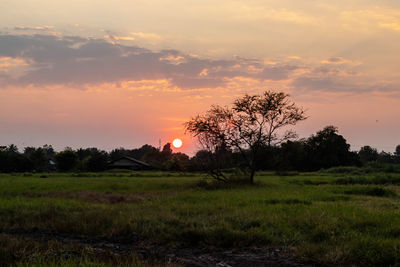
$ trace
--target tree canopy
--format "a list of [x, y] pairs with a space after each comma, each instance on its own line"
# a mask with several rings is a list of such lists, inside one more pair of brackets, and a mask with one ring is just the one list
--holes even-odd
[[196, 137], [204, 149], [218, 155], [218, 151], [225, 151], [229, 149], [240, 152], [245, 162], [246, 169], [249, 173], [249, 178], [250, 182], [254, 182], [254, 174], [256, 170], [256, 161], [262, 148], [283, 142], [296, 136], [292, 129], [285, 132], [278, 132], [283, 128], [290, 125], [294, 125], [298, 122], [306, 119], [305, 112], [303, 108], [297, 106], [289, 99], [289, 95], [283, 92], [266, 91], [260, 95], [252, 95], [246, 94], [242, 97], [236, 99], [231, 107], [222, 107], [214, 104], [204, 115], [198, 115], [190, 120], [185, 125], [186, 131]]

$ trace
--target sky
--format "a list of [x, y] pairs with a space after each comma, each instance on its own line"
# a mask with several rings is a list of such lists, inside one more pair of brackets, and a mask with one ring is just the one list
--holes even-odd
[[266, 90], [283, 91], [290, 94], [292, 101], [306, 109], [308, 118], [293, 128], [301, 138], [306, 138], [328, 125], [335, 125], [350, 144], [352, 151], [366, 145], [391, 153], [400, 142], [400, 24], [400, 2], [396, 0], [340, 0], [336, 1], [314, 0], [237, 0], [169, 0], [136, 1], [38, 0], [1, 0], [0, 5], [0, 145], [16, 144], [20, 147], [51, 144], [58, 150], [68, 147], [96, 147], [107, 150], [119, 147], [135, 148], [147, 143], [157, 147], [180, 137], [184, 143], [180, 151], [193, 155], [199, 148], [193, 139], [184, 132], [183, 123], [192, 117], [207, 110], [212, 104], [229, 105], [236, 98], [246, 93], [259, 94]]

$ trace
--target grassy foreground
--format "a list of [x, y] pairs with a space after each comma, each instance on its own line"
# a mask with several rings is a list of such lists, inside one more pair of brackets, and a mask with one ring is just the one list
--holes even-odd
[[[261, 247], [285, 248], [300, 261], [321, 265], [395, 265], [400, 263], [400, 175], [378, 173], [360, 174], [308, 173], [291, 176], [277, 176], [271, 173], [259, 173], [255, 185], [217, 187], [205, 181], [202, 175], [188, 174], [172, 174], [152, 172], [136, 173], [120, 173], [63, 174], [33, 175], [0, 175], [0, 265], [16, 264], [20, 266], [74, 265], [91, 266], [108, 265], [139, 266], [159, 263], [145, 261], [132, 255], [124, 258], [99, 256], [86, 249], [51, 241], [41, 242], [28, 237], [9, 235], [12, 230], [43, 230], [62, 234], [94, 236], [124, 237], [137, 233], [143, 242], [170, 247], [196, 247], [212, 249]], [[65, 251], [73, 252], [65, 256]]]

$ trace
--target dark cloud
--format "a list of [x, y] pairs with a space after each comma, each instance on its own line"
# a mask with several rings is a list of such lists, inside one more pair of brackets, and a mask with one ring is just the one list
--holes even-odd
[[269, 67], [265, 67], [259, 77], [265, 80], [283, 80], [288, 79], [293, 70], [297, 69], [297, 67], [284, 65], [280, 66], [274, 66], [276, 65]]
[[399, 84], [392, 82], [365, 82], [353, 79], [352, 77], [336, 77], [332, 76], [318, 77], [306, 77], [300, 77], [294, 80], [291, 85], [297, 90], [310, 91], [310, 90], [315, 91], [338, 92], [347, 92], [358, 93], [374, 91], [398, 91], [400, 87]]
[[299, 77], [293, 81], [292, 86], [297, 89], [307, 90], [322, 91], [350, 91], [355, 88], [350, 87], [352, 86], [351, 85], [341, 82], [340, 82], [329, 77]]
[[400, 87], [398, 80], [394, 79], [380, 79], [371, 75], [367, 75], [358, 65], [354, 66], [351, 64], [326, 64], [327, 61], [332, 62], [346, 62], [346, 60], [342, 58], [331, 58], [321, 62], [323, 64], [311, 66], [309, 68], [305, 68], [306, 71], [300, 76], [292, 76], [292, 81], [290, 85], [294, 90], [303, 91], [314, 91], [337, 92], [346, 92], [359, 93], [375, 91], [398, 91]]
[[176, 50], [164, 50], [157, 52], [135, 46], [130, 46], [112, 43], [104, 39], [84, 38], [76, 36], [57, 36], [40, 34], [32, 35], [0, 35], [0, 56], [26, 59], [31, 64], [30, 69], [23, 76], [2, 78], [3, 84], [27, 85], [31, 84], [39, 86], [44, 85], [67, 84], [79, 85], [86, 84], [94, 84], [106, 82], [117, 82], [125, 80], [168, 79], [175, 85], [185, 89], [201, 88], [205, 87], [212, 88], [225, 85], [227, 78], [232, 78], [240, 76], [263, 80], [280, 80], [287, 79], [295, 67], [285, 66], [266, 66], [257, 60], [240, 58], [238, 57], [231, 60], [219, 60], [203, 59], [184, 54]]
[[56, 36], [43, 34], [25, 35], [0, 34], [0, 57], [11, 57], [25, 60], [30, 66], [22, 66], [24, 72], [18, 71], [14, 65], [12, 73], [3, 68], [0, 74], [0, 84], [3, 88], [9, 85], [24, 86], [31, 85], [40, 86], [57, 85], [80, 86], [107, 83], [118, 83], [124, 81], [134, 81], [164, 79], [168, 79], [172, 85], [184, 89], [210, 88], [223, 87], [232, 79], [239, 77], [252, 78], [261, 82], [276, 81], [286, 81], [294, 90], [342, 91], [361, 92], [375, 90], [398, 90], [397, 86], [386, 83], [368, 83], [350, 64], [327, 64], [323, 62], [339, 63], [345, 60], [341, 58], [330, 58], [317, 65], [302, 66], [302, 61], [295, 65], [278, 61], [273, 64], [266, 64], [261, 60], [236, 57], [229, 60], [217, 60], [196, 57], [176, 50], [168, 50], [154, 51], [133, 45], [123, 45], [99, 38], [85, 38], [77, 36]]
[[331, 58], [330, 58], [326, 61], [330, 62], [335, 63], [343, 62], [343, 58], [339, 57], [333, 57]]

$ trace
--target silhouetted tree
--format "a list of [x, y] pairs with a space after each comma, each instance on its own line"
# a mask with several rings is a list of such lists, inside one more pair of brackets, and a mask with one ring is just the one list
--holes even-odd
[[89, 171], [95, 172], [96, 171], [103, 171], [107, 169], [107, 165], [109, 158], [108, 154], [104, 151], [94, 151], [96, 152], [92, 152], [90, 156], [88, 156], [85, 160], [85, 168]]
[[179, 153], [173, 153], [171, 156], [171, 157], [165, 164], [167, 170], [176, 171], [187, 171], [189, 167], [190, 161], [189, 156], [186, 155], [186, 154], [178, 152]]
[[16, 145], [12, 144], [10, 145], [6, 148], [6, 150], [8, 153], [12, 153], [17, 154], [18, 152], [18, 147]]
[[289, 100], [289, 95], [282, 92], [265, 91], [262, 95], [246, 95], [235, 100], [231, 108], [226, 107], [214, 106], [203, 115], [199, 115], [193, 118], [185, 124], [186, 131], [196, 137], [203, 148], [213, 153], [219, 149], [224, 147], [239, 151], [242, 156], [249, 174], [249, 182], [254, 183], [254, 175], [257, 168], [256, 162], [260, 151], [264, 146], [270, 146], [295, 137], [294, 131], [288, 131], [283, 134], [278, 134], [278, 130], [289, 125], [294, 125], [298, 122], [306, 119], [304, 111]]
[[209, 166], [212, 164], [212, 160], [211, 162], [212, 156], [209, 154], [212, 154], [212, 152], [207, 150], [200, 150], [196, 152], [196, 153], [191, 159], [191, 165], [192, 165], [194, 170], [204, 171], [208, 171]]
[[162, 168], [163, 166], [163, 162], [161, 159], [161, 154], [159, 150], [155, 147], [146, 144], [139, 149], [143, 155], [140, 159], [144, 161], [149, 164], [158, 168]]
[[169, 143], [165, 144], [161, 152], [160, 151], [159, 160], [162, 162], [166, 162], [171, 159], [172, 153], [173, 155], [173, 149], [172, 151], [171, 145], [172, 144]]
[[395, 154], [396, 156], [400, 156], [400, 145], [397, 145], [395, 149]]
[[56, 165], [57, 163], [57, 169], [61, 171], [70, 171], [74, 170], [77, 166], [78, 162], [78, 157], [75, 151], [74, 151], [70, 148], [66, 148], [65, 150], [60, 152], [55, 155]]
[[378, 159], [378, 154], [377, 149], [373, 148], [372, 147], [367, 145], [368, 146], [364, 146], [359, 150], [358, 154], [361, 161], [364, 164], [368, 162], [375, 161]]
[[76, 154], [79, 160], [82, 161], [91, 156], [95, 154], [101, 153], [99, 152], [101, 151], [97, 148], [93, 147], [89, 148], [78, 148], [80, 149], [76, 150]]
[[278, 165], [275, 167], [280, 170], [293, 170], [302, 171], [307, 170], [307, 162], [306, 147], [306, 143], [305, 139], [300, 141], [289, 141], [282, 143], [278, 154], [279, 156]]
[[17, 146], [13, 144], [12, 144], [8, 146], [1, 146], [0, 149], [0, 171], [3, 172], [21, 172], [30, 171], [33, 169], [33, 165], [31, 161], [26, 157], [20, 153], [19, 152]]
[[357, 159], [357, 155], [349, 151], [350, 146], [342, 136], [338, 134], [338, 129], [333, 126], [327, 126], [322, 131], [318, 131], [316, 135], [312, 135], [306, 142], [306, 151], [307, 155], [308, 167], [311, 170], [317, 170], [323, 168], [328, 168], [336, 166], [340, 166], [353, 165], [358, 164]]
[[378, 154], [377, 162], [378, 161], [380, 163], [395, 163], [395, 156], [390, 153], [383, 151]]
[[110, 153], [110, 160], [116, 160], [124, 156], [128, 156], [128, 150], [125, 149], [121, 147], [119, 148], [113, 149]]
[[40, 172], [47, 171], [49, 168], [49, 159], [46, 152], [43, 148], [27, 147], [24, 150], [24, 156], [25, 156], [31, 161], [33, 165], [33, 169]]
[[173, 151], [171, 147], [171, 145], [172, 144], [168, 143], [164, 145], [162, 151], [160, 152], [169, 156], [172, 155]]
[[395, 150], [394, 154], [396, 163], [400, 163], [400, 145], [397, 145], [395, 149]]
[[42, 148], [44, 151], [48, 159], [54, 159], [55, 153], [54, 149], [53, 149], [52, 145], [49, 145], [45, 144]]

